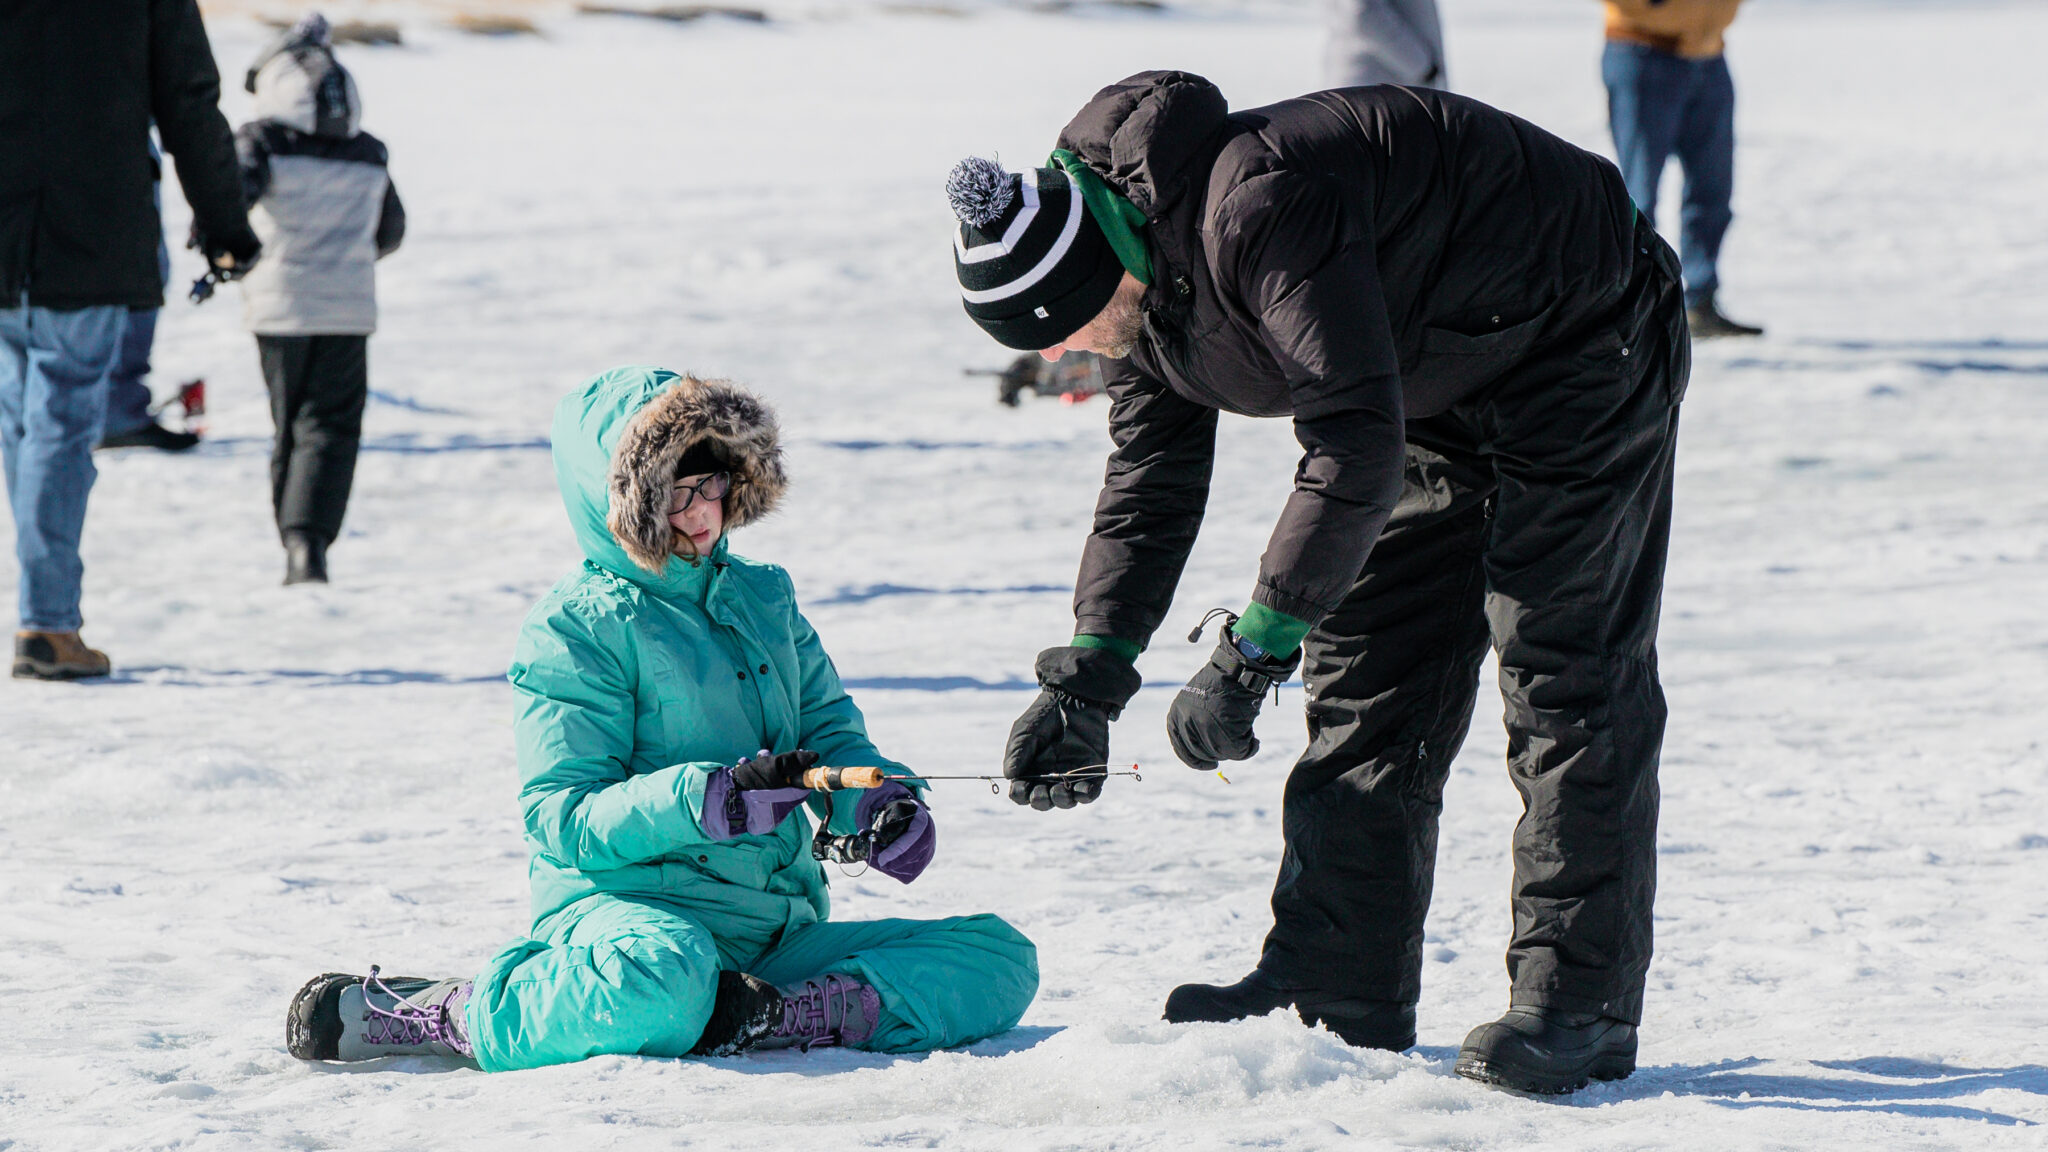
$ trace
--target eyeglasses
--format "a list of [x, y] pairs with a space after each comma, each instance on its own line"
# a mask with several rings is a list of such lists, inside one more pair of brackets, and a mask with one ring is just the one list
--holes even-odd
[[701, 498], [710, 501], [722, 500], [728, 493], [734, 482], [730, 473], [721, 471], [710, 474], [693, 485], [681, 483], [674, 484], [668, 515], [676, 515], [688, 510], [697, 498]]

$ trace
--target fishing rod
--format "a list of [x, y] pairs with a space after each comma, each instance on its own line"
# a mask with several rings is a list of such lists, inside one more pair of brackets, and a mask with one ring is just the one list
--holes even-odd
[[[862, 766], [858, 767], [815, 767], [806, 771], [801, 778], [802, 786], [816, 790], [872, 789], [890, 781], [974, 780], [988, 782], [993, 793], [1000, 794], [1002, 784], [1010, 780], [1007, 776], [986, 774], [889, 774], [879, 767]], [[1127, 769], [1114, 769], [1108, 764], [1093, 765], [1061, 772], [1023, 777], [1033, 783], [1058, 782], [1073, 780], [1099, 780], [1111, 776], [1128, 776], [1142, 783], [1139, 765], [1134, 763]]]

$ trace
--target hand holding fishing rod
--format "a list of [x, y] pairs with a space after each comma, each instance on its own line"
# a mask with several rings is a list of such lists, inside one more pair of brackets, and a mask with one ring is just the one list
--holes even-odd
[[1068, 809], [1097, 799], [1107, 774], [1109, 725], [1141, 686], [1140, 676], [1128, 660], [1106, 649], [1064, 645], [1041, 652], [1034, 668], [1041, 692], [1013, 725], [1005, 751], [1003, 775], [1010, 781], [1010, 800], [1039, 810]]

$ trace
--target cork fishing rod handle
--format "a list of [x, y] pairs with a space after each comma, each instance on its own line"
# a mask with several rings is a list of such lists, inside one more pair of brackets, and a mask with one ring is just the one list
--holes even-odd
[[816, 790], [868, 789], [881, 786], [887, 780], [880, 768], [869, 766], [856, 767], [815, 767], [806, 771], [800, 779], [804, 787]]

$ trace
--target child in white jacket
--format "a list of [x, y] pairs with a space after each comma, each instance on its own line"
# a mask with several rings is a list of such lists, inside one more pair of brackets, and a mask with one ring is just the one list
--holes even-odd
[[264, 245], [265, 259], [242, 280], [245, 324], [255, 335], [276, 429], [271, 470], [273, 509], [287, 557], [286, 584], [327, 581], [326, 550], [340, 531], [351, 488], [367, 395], [367, 339], [377, 325], [373, 264], [399, 246], [406, 226], [403, 207], [387, 172], [387, 147], [359, 128], [360, 102], [354, 79], [334, 59], [326, 20], [316, 13], [303, 18], [260, 56], [245, 78], [259, 117], [238, 130], [236, 141], [252, 226]]

